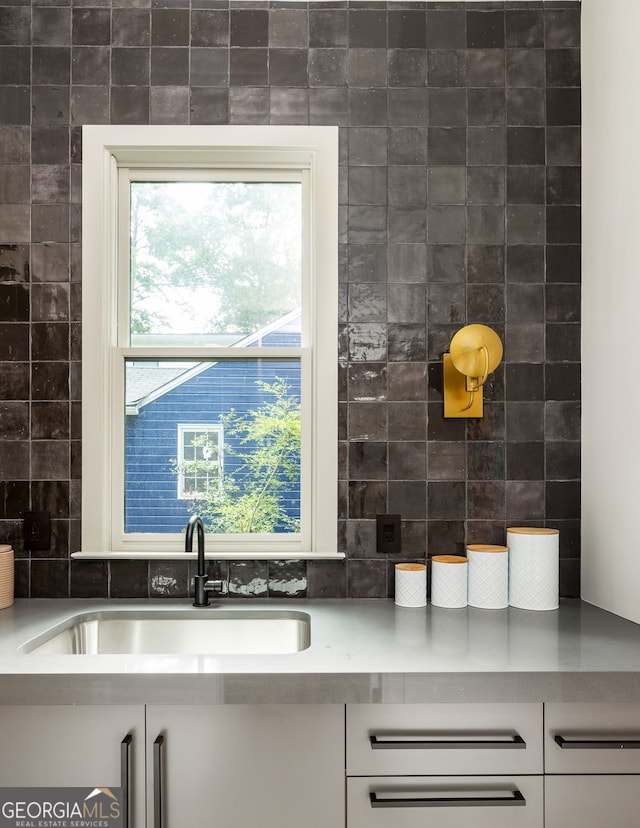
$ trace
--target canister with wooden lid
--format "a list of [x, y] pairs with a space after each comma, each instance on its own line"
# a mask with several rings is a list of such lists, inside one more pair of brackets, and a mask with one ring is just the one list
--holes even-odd
[[487, 544], [475, 544], [467, 546], [467, 556], [469, 560], [468, 597], [468, 605], [485, 609], [501, 609], [508, 606], [508, 551], [506, 546]]
[[431, 563], [431, 603], [435, 606], [450, 608], [461, 608], [467, 606], [468, 559], [464, 556], [448, 555], [432, 556]]
[[531, 610], [553, 610], [559, 607], [559, 530], [551, 528], [533, 527], [513, 527], [507, 529], [507, 543], [509, 550], [509, 604], [517, 608]]
[[426, 565], [419, 563], [400, 563], [395, 565], [395, 605], [403, 607], [424, 607], [427, 603]]

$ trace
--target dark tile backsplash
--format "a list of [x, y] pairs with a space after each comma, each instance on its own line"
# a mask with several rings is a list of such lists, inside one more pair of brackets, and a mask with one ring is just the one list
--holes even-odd
[[[364, 2], [292, 3], [213, 0], [100, 0], [77, 3], [4, 0], [0, 5], [0, 538], [17, 549], [17, 595], [39, 597], [185, 597], [193, 565], [177, 562], [70, 560], [80, 543], [80, 310], [81, 300], [80, 223], [81, 125], [87, 123], [336, 124], [341, 130], [339, 545], [346, 562], [223, 561], [232, 597], [384, 597], [393, 593], [393, 562], [375, 552], [375, 516], [383, 511], [402, 513], [402, 560], [463, 551], [466, 542], [503, 542], [508, 524], [547, 524], [561, 529], [561, 593], [572, 597], [579, 592], [580, 440], [580, 10], [577, 2], [405, 3]], [[505, 359], [487, 383], [486, 415], [479, 422], [443, 419], [441, 357], [457, 328], [472, 321], [492, 325], [505, 341]], [[24, 553], [20, 516], [29, 509], [52, 512], [52, 548], [49, 552]]]

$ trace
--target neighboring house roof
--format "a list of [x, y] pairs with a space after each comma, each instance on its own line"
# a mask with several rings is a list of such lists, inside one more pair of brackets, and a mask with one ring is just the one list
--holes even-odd
[[[209, 361], [170, 366], [166, 364], [158, 365], [132, 364], [127, 366], [126, 395], [126, 415], [137, 415], [142, 408], [215, 364]], [[273, 332], [291, 333], [300, 331], [301, 310], [298, 308], [252, 333], [238, 340], [232, 347], [260, 347], [265, 337]]]
[[171, 367], [152, 365], [136, 364], [127, 366], [126, 401], [127, 406], [133, 405], [166, 384], [175, 379], [185, 372], [185, 366]]

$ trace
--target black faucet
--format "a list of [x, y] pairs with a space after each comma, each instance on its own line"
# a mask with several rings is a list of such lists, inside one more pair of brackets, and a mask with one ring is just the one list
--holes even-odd
[[187, 524], [185, 540], [185, 553], [192, 554], [194, 528], [197, 528], [197, 574], [194, 578], [194, 607], [209, 607], [209, 592], [226, 593], [225, 585], [218, 571], [218, 577], [210, 581], [205, 571], [205, 536], [203, 523], [199, 515], [192, 515]]

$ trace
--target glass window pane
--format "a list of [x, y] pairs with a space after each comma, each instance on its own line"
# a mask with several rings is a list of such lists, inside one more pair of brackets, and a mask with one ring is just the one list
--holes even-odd
[[199, 513], [208, 531], [219, 533], [298, 533], [300, 518], [300, 361], [296, 360], [267, 360], [223, 360], [188, 363], [165, 360], [150, 362], [126, 360], [125, 493], [125, 533], [181, 533], [192, 513]]
[[183, 425], [178, 424], [178, 454], [175, 468], [177, 473], [178, 498], [190, 500], [202, 499], [213, 484], [220, 484], [223, 472], [222, 424]]
[[[131, 182], [130, 249], [131, 286], [130, 299], [130, 323], [131, 345], [237, 344], [298, 345], [300, 340], [300, 319], [302, 259], [302, 185], [298, 182], [238, 182], [171, 181], [167, 182]], [[276, 343], [271, 327], [278, 326]]]

